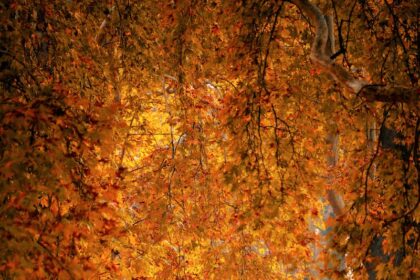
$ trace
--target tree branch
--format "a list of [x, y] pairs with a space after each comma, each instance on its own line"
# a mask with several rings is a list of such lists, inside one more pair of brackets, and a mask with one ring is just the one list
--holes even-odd
[[334, 79], [342, 84], [354, 93], [370, 102], [376, 101], [383, 102], [402, 102], [406, 103], [413, 102], [418, 102], [419, 98], [419, 89], [398, 86], [376, 85], [371, 85], [366, 81], [355, 78], [352, 74], [343, 67], [335, 63], [331, 58], [334, 57], [331, 47], [331, 38], [334, 38], [333, 34], [332, 21], [328, 16], [323, 15], [319, 8], [313, 4], [308, 0], [291, 0], [290, 2], [294, 4], [304, 13], [308, 16], [311, 22], [316, 27], [316, 34], [312, 45], [311, 56], [311, 60], [326, 72], [332, 75]]
[[[115, 63], [112, 52], [113, 48], [110, 48], [108, 51], [111, 76], [111, 82], [114, 89], [114, 102], [119, 103], [121, 102], [121, 94], [117, 79], [118, 74], [118, 70], [115, 66], [116, 63]], [[107, 30], [109, 23], [111, 19], [111, 13], [114, 9], [114, 7], [112, 7], [111, 11], [106, 10], [106, 16], [104, 20], [103, 20], [95, 37], [95, 39], [97, 43], [100, 47], [104, 47], [107, 45], [106, 38]]]

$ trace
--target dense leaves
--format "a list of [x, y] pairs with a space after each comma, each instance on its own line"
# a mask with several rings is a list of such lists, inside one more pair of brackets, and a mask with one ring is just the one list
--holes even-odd
[[[93, 279], [246, 279], [330, 278], [415, 279], [419, 274], [418, 246], [420, 234], [420, 189], [418, 84], [419, 66], [419, 1], [313, 1], [323, 13], [333, 15], [337, 50], [331, 59], [353, 76], [367, 81], [372, 86], [354, 94], [309, 60], [316, 31], [307, 14], [292, 3], [309, 3], [305, 1], [35, 1], [5, 0], [0, 5], [0, 78], [1, 84], [0, 107], [0, 275], [5, 279]], [[404, 99], [395, 99], [397, 85], [417, 94]], [[334, 214], [326, 198], [332, 195], [344, 202]], [[376, 87], [391, 87], [390, 96], [369, 94]]]

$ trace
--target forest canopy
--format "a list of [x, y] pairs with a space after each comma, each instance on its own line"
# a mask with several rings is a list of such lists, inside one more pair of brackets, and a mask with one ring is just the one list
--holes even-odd
[[416, 0], [201, 0], [145, 1], [3, 0], [0, 5], [0, 275], [2, 279], [166, 279], [413, 279], [419, 278], [420, 202], [419, 122], [420, 3]]

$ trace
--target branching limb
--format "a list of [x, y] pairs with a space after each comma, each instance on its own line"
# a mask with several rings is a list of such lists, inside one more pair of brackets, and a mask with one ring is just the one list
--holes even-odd
[[371, 102], [375, 101], [384, 102], [403, 102], [405, 103], [418, 102], [419, 98], [419, 89], [408, 88], [399, 86], [375, 85], [371, 85], [366, 81], [355, 78], [352, 74], [343, 67], [335, 63], [332, 59], [335, 55], [331, 51], [331, 39], [333, 35], [332, 21], [322, 13], [318, 7], [313, 4], [308, 0], [291, 0], [302, 12], [308, 16], [311, 22], [316, 27], [316, 34], [312, 45], [311, 56], [311, 60], [325, 71], [333, 76], [335, 80], [339, 82], [358, 95]]

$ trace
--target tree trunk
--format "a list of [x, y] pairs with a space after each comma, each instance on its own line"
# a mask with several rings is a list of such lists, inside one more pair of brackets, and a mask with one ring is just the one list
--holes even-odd
[[[366, 81], [355, 78], [352, 74], [343, 67], [335, 62], [334, 45], [334, 37], [331, 17], [323, 14], [318, 7], [313, 4], [308, 0], [289, 0], [295, 5], [309, 18], [311, 23], [315, 26], [315, 36], [310, 55], [313, 63], [332, 76], [338, 82], [355, 94], [356, 97], [361, 97], [367, 102], [400, 102], [407, 103], [411, 106], [418, 107], [419, 96], [420, 92], [418, 88], [412, 88], [401, 86], [396, 86], [378, 85], [370, 84]], [[379, 235], [374, 237], [373, 241], [369, 248], [369, 254], [377, 260], [370, 262], [365, 262], [370, 280], [374, 280], [377, 278], [375, 269], [379, 263], [388, 262], [391, 256], [384, 254], [382, 246], [383, 240], [383, 236]], [[380, 141], [383, 148], [391, 149], [402, 156], [407, 152], [402, 149], [406, 147], [400, 147], [394, 144], [397, 133], [394, 129], [382, 128], [381, 137]], [[343, 215], [343, 204], [340, 197], [334, 189], [329, 189], [327, 196], [328, 200], [333, 209], [336, 217]], [[332, 169], [336, 163], [338, 135], [328, 134], [328, 142], [330, 142], [332, 151], [328, 158], [329, 165]], [[372, 123], [368, 123], [368, 141], [369, 145], [373, 145], [375, 136], [375, 130]], [[397, 265], [401, 262], [403, 256], [398, 252], [394, 257], [394, 264]], [[375, 166], [371, 166], [370, 173], [366, 176], [375, 176]]]

